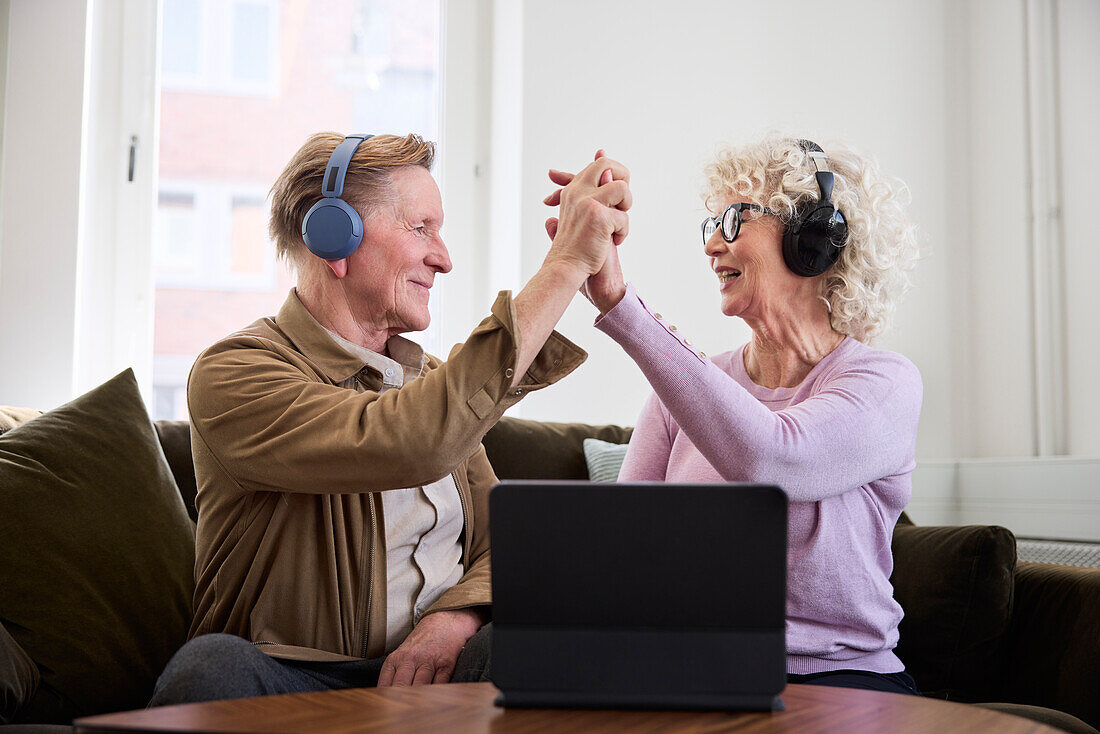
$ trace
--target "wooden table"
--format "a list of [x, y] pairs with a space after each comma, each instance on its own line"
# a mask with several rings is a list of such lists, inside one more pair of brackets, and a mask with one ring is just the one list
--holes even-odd
[[435, 734], [506, 733], [657, 732], [796, 732], [807, 734], [820, 732], [861, 733], [994, 732], [998, 734], [1053, 733], [1057, 730], [1029, 720], [976, 707], [913, 696], [832, 687], [790, 684], [782, 695], [787, 710], [771, 713], [743, 713], [521, 709], [502, 709], [492, 705], [498, 691], [488, 682], [381, 689], [363, 688], [198, 703], [88, 717], [75, 721], [77, 734], [100, 732], [295, 732], [399, 732]]

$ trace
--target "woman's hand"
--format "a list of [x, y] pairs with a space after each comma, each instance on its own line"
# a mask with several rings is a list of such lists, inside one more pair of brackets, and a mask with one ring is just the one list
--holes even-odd
[[[625, 294], [625, 284], [616, 248], [625, 238], [627, 233], [623, 231], [612, 234], [612, 241], [615, 246], [609, 249], [600, 270], [589, 277], [581, 289], [586, 298], [604, 314], [620, 302]], [[549, 175], [551, 181], [560, 186], [568, 186], [575, 178], [574, 174], [551, 169]], [[548, 234], [553, 241], [559, 229], [559, 220], [555, 216], [547, 219], [545, 225]], [[613, 169], [605, 169], [601, 175], [598, 184], [601, 188], [614, 182]], [[557, 205], [561, 200], [563, 189], [558, 189], [543, 200], [549, 206]], [[625, 200], [615, 206], [624, 211], [630, 207], [632, 201], [627, 187]], [[596, 152], [595, 161], [597, 162], [606, 155], [602, 149]], [[626, 183], [630, 179], [627, 171]]]

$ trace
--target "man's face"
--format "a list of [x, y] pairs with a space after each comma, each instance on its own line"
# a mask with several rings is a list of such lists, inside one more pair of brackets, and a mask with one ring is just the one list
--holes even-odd
[[348, 259], [348, 277], [351, 281], [349, 294], [355, 301], [357, 316], [376, 330], [386, 330], [388, 335], [425, 329], [430, 325], [429, 296], [437, 273], [446, 273], [453, 269], [449, 254], [440, 235], [444, 217], [439, 190], [430, 172], [420, 166], [405, 166], [391, 172], [391, 188], [394, 204], [380, 206], [374, 215], [364, 221], [364, 238], [360, 246]]

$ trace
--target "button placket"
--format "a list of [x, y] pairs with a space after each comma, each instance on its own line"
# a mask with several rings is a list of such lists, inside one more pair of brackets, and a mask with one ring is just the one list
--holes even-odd
[[694, 355], [702, 361], [707, 362], [707, 354], [694, 348], [691, 340], [682, 335], [677, 326], [673, 324], [665, 324], [662, 315], [658, 312], [651, 312], [651, 315], [664, 327], [667, 332], [671, 334]]

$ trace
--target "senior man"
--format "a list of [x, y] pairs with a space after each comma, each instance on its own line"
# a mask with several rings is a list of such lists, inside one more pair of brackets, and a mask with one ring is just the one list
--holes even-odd
[[275, 318], [263, 318], [214, 344], [197, 359], [187, 385], [198, 488], [195, 614], [190, 641], [175, 655], [158, 681], [151, 705], [371, 685], [400, 685], [483, 679], [487, 670], [490, 593], [487, 494], [496, 480], [480, 440], [506, 410], [529, 392], [554, 383], [581, 364], [587, 355], [552, 329], [588, 276], [600, 270], [611, 245], [626, 235], [630, 197], [626, 168], [599, 156], [563, 192], [556, 235], [541, 267], [516, 296], [501, 291], [487, 316], [442, 363], [399, 334], [428, 328], [430, 288], [453, 267], [440, 233], [444, 216], [439, 191], [430, 172], [435, 146], [414, 135], [343, 136], [324, 132], [310, 138], [290, 161], [272, 189], [271, 230], [279, 254], [294, 263], [298, 282]]

